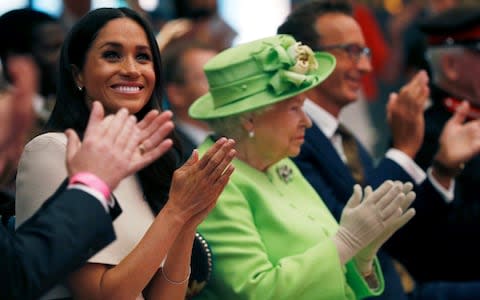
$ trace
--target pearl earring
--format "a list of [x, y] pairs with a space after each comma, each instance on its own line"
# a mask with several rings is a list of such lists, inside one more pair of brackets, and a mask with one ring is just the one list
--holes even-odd
[[77, 87], [80, 92], [84, 91], [83, 90], [83, 87], [79, 86]]
[[249, 138], [253, 138], [255, 135], [255, 134], [254, 130], [252, 130], [248, 132], [248, 134]]

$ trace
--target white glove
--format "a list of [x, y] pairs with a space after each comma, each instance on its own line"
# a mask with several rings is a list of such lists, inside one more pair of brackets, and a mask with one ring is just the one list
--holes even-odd
[[403, 186], [400, 184], [395, 184], [389, 179], [373, 192], [368, 192], [362, 202], [362, 188], [358, 185], [354, 185], [354, 192], [343, 210], [338, 231], [332, 238], [338, 250], [341, 263], [344, 264], [358, 253], [362, 249], [381, 236], [385, 232], [387, 228], [397, 228], [392, 224], [405, 224], [404, 220], [411, 214], [405, 215], [400, 208], [406, 203], [405, 196], [402, 190]]
[[[404, 184], [398, 181], [394, 183], [402, 186], [403, 198], [400, 194], [395, 201], [399, 201], [399, 207], [401, 210], [402, 215], [389, 225], [386, 228], [382, 234], [376, 238], [363, 249], [355, 255], [355, 261], [359, 270], [363, 274], [368, 274], [372, 272], [373, 260], [381, 246], [400, 228], [413, 218], [415, 214], [414, 208], [409, 208], [417, 195], [412, 191], [413, 187], [412, 183], [408, 182]], [[372, 193], [372, 188], [368, 185], [364, 190], [364, 196], [365, 198]]]

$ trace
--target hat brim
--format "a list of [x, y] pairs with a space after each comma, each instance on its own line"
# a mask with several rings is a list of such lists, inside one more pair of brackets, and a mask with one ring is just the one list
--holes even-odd
[[301, 85], [300, 87], [293, 88], [286, 93], [280, 95], [276, 95], [269, 89], [259, 93], [252, 95], [233, 103], [221, 107], [215, 108], [213, 99], [210, 93], [205, 94], [196, 100], [189, 108], [189, 115], [195, 119], [211, 119], [225, 117], [253, 110], [291, 98], [316, 86], [324, 81], [334, 70], [336, 63], [334, 56], [325, 52], [318, 52], [314, 54], [318, 64], [318, 68], [309, 74], [313, 76], [313, 80], [308, 84]]

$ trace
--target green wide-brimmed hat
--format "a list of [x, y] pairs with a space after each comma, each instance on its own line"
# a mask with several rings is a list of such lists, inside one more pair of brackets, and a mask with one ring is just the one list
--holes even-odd
[[331, 54], [323, 52], [313, 52], [309, 47], [298, 42], [291, 35], [277, 35], [274, 36], [239, 45], [222, 52], [207, 62], [204, 69], [209, 85], [209, 92], [195, 101], [189, 109], [189, 115], [196, 119], [210, 119], [224, 117], [249, 111], [287, 99], [314, 87], [326, 79], [334, 69], [336, 61]]

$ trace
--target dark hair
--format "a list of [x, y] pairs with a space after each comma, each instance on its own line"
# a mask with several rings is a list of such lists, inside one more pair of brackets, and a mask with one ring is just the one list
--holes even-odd
[[185, 53], [193, 49], [197, 49], [218, 52], [215, 48], [203, 42], [197, 40], [190, 39], [184, 40], [175, 41], [166, 47], [162, 54], [163, 58], [163, 63], [164, 79], [165, 83], [183, 83], [185, 79], [185, 69], [189, 66], [185, 66], [182, 62]]
[[313, 49], [318, 48], [318, 41], [322, 38], [319, 32], [315, 28], [316, 19], [327, 13], [339, 13], [352, 16], [352, 7], [347, 0], [313, 0], [311, 1], [307, 1], [299, 5], [292, 11], [284, 22], [278, 27], [277, 32], [279, 34], [290, 34], [298, 41], [300, 41], [304, 44], [309, 46]]
[[209, 17], [216, 13], [217, 8], [216, 4], [212, 6], [208, 6], [206, 2], [195, 4], [199, 1], [183, 0], [174, 0], [175, 5], [176, 17], [179, 18], [200, 19], [204, 18]]
[[[13, 54], [32, 54], [34, 43], [35, 31], [38, 26], [45, 23], [56, 22], [58, 21], [50, 15], [30, 9], [20, 9], [12, 10], [4, 14], [0, 18], [0, 58], [4, 68], [7, 68], [7, 58]], [[4, 75], [9, 79], [8, 74]]]
[[[151, 97], [147, 104], [135, 115], [139, 121], [152, 109], [161, 109], [160, 104], [163, 91], [160, 53], [157, 46], [154, 34], [148, 23], [134, 11], [128, 8], [100, 8], [90, 12], [79, 20], [68, 34], [61, 51], [57, 98], [56, 103], [46, 127], [51, 131], [63, 131], [69, 128], [75, 129], [81, 136], [85, 130], [90, 113], [85, 100], [83, 92], [78, 90], [74, 79], [72, 65], [82, 71], [85, 64], [87, 53], [98, 35], [99, 31], [110, 21], [119, 18], [128, 18], [139, 24], [145, 30], [152, 53], [154, 69], [157, 82]], [[178, 165], [180, 152], [176, 138], [172, 135], [174, 142], [174, 148], [169, 151], [156, 161], [142, 170], [138, 173], [145, 197], [153, 211], [157, 213], [163, 206], [167, 198], [173, 173]]]

